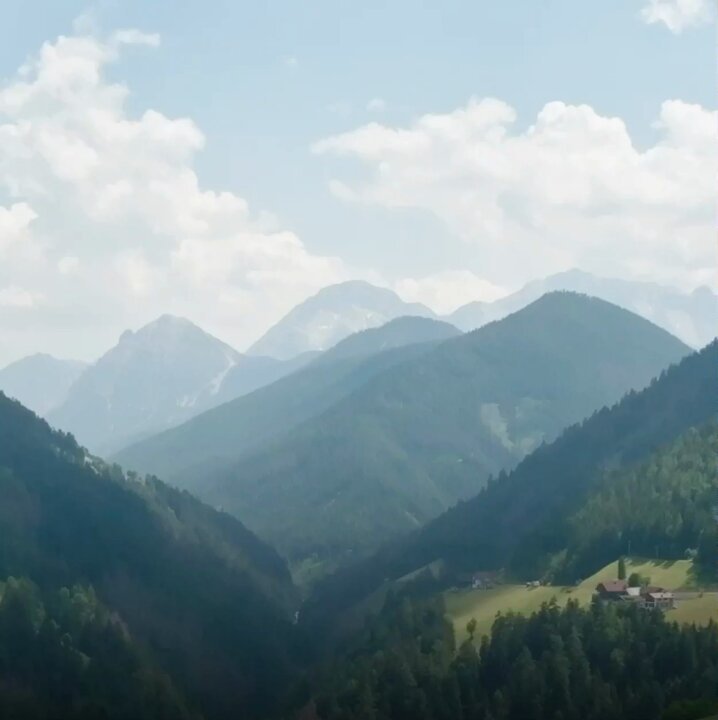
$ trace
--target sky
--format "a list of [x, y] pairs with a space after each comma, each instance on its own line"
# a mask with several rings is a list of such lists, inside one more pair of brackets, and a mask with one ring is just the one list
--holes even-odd
[[392, 288], [405, 298], [446, 313], [471, 300], [493, 300], [535, 278], [575, 267], [606, 276], [655, 281], [685, 289], [715, 284], [715, 180], [718, 161], [715, 102], [715, 29], [711, 0], [610, 0], [578, 4], [574, 0], [414, 1], [269, 0], [265, 2], [137, 0], [98, 1], [4, 0], [0, 39], [0, 365], [36, 351], [92, 361], [114, 344], [124, 328], [137, 328], [163, 313], [183, 315], [242, 351], [295, 304], [325, 285], [357, 277]]

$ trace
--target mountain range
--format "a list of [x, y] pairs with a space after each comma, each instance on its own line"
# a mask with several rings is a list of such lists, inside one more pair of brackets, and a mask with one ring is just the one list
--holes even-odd
[[[717, 340], [696, 353], [667, 331], [616, 304], [572, 292], [539, 292], [537, 298], [467, 333], [434, 317], [403, 316], [348, 335], [326, 350], [308, 349], [286, 359], [241, 354], [183, 319], [166, 316], [121, 339], [118, 345], [88, 369], [42, 356], [19, 363], [0, 377], [51, 417], [64, 411], [93, 450], [150, 434], [114, 456], [130, 469], [106, 463], [5, 394], [0, 400], [0, 717], [219, 720], [227, 717], [365, 719], [382, 710], [387, 717], [558, 716], [534, 713], [535, 699], [573, 718], [579, 694], [586, 716], [601, 689], [600, 716], [637, 717], [649, 703], [660, 717], [700, 718], [718, 708], [704, 678], [715, 676], [716, 626], [681, 628], [662, 615], [628, 607], [546, 605], [529, 619], [510, 612], [494, 625], [491, 637], [475, 648], [473, 634], [457, 649], [444, 602], [446, 588], [478, 572], [499, 573], [511, 584], [532, 580], [569, 586], [630, 551], [688, 564], [700, 583], [715, 583], [718, 554], [716, 455], [718, 448]], [[641, 669], [627, 693], [623, 659]], [[568, 670], [586, 667], [590, 656], [593, 679]], [[380, 615], [351, 630], [374, 609]], [[42, 386], [35, 374], [57, 380]]]
[[500, 319], [524, 307], [548, 292], [559, 291], [572, 291], [600, 298], [636, 313], [665, 329], [695, 349], [702, 348], [718, 336], [718, 296], [709, 287], [701, 287], [690, 293], [685, 293], [673, 288], [653, 283], [600, 277], [575, 269], [530, 282], [517, 292], [490, 303], [474, 302], [460, 307], [445, 319], [465, 331], [473, 330], [489, 322]]
[[[0, 388], [64, 429], [72, 432], [95, 453], [106, 454], [179, 424], [207, 410], [252, 392], [296, 371], [350, 335], [403, 316], [437, 317], [423, 305], [403, 302], [394, 292], [362, 282], [350, 282], [328, 287], [293, 309], [244, 355], [183, 319], [164, 316], [136, 331], [125, 332], [117, 345], [92, 364], [56, 359], [42, 354], [19, 360], [0, 372]], [[523, 308], [547, 292], [567, 289], [605, 299], [651, 320], [693, 347], [703, 346], [715, 337], [718, 297], [704, 287], [690, 294], [654, 284], [602, 278], [574, 270], [529, 283], [522, 290], [492, 303], [469, 303], [444, 319], [463, 331], [471, 331]]]
[[395, 319], [381, 327], [362, 331], [347, 338], [300, 370], [276, 382], [200, 415], [186, 423], [123, 449], [111, 458], [123, 466], [158, 475], [182, 486], [192, 486], [212, 468], [224, 466], [252, 449], [272, 441], [313, 417], [319, 415], [367, 382], [377, 374], [408, 358], [428, 351], [432, 344], [461, 334], [455, 327], [439, 321], [415, 317]]
[[403, 316], [414, 316], [434, 318], [435, 314], [426, 306], [416, 303], [407, 303], [391, 290], [375, 286], [363, 281], [351, 281], [324, 288], [294, 308], [249, 348], [248, 354], [268, 356], [280, 359], [288, 359], [305, 352], [327, 350], [351, 334], [382, 325], [391, 320]]
[[[126, 467], [157, 473], [247, 521], [250, 527], [297, 564], [313, 560], [332, 566], [376, 548], [381, 542], [421, 526], [460, 499], [476, 494], [491, 475], [510, 468], [542, 443], [553, 439], [567, 426], [642, 386], [689, 351], [679, 340], [636, 315], [608, 303], [572, 293], [551, 293], [515, 314], [471, 333], [446, 339], [434, 345], [407, 345], [401, 350], [384, 350], [364, 361], [359, 377], [355, 370], [341, 394], [322, 394], [306, 379], [316, 372], [320, 382], [335, 382], [329, 353], [298, 373], [119, 454], [115, 459]], [[298, 414], [294, 404], [313, 402], [318, 396], [332, 400]]]
[[[600, 277], [577, 269], [573, 269], [530, 282], [518, 291], [492, 302], [470, 302], [442, 318], [465, 332], [473, 330], [523, 308], [548, 292], [569, 291], [597, 297], [636, 313], [674, 334], [691, 347], [700, 348], [712, 341], [718, 333], [718, 295], [706, 286], [689, 293], [655, 283]], [[325, 288], [293, 309], [250, 348], [248, 353], [286, 359], [305, 352], [326, 350], [354, 332], [383, 324], [393, 318], [406, 315], [438, 317], [432, 310], [421, 304], [404, 302], [394, 292], [359, 281], [352, 281]]]
[[45, 414], [51, 424], [73, 433], [81, 443], [97, 454], [105, 455], [141, 438], [178, 424], [207, 409], [272, 382], [302, 366], [313, 357], [310, 353], [285, 362], [271, 358], [243, 356], [231, 347], [205, 332], [186, 319], [165, 315], [135, 332], [127, 331], [120, 337], [118, 344], [80, 374], [66, 393], [64, 401]]

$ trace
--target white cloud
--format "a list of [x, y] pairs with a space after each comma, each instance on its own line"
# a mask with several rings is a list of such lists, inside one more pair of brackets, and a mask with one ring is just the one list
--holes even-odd
[[37, 216], [33, 209], [27, 203], [19, 202], [14, 204], [7, 208], [0, 205], [0, 257], [13, 246], [21, 242], [28, 242], [30, 237], [30, 225]]
[[[0, 272], [4, 306], [37, 307], [37, 317], [13, 338], [3, 337], [15, 355], [39, 349], [88, 355], [98, 352], [127, 326], [136, 326], [165, 311], [186, 315], [240, 347], [249, 342], [280, 314], [321, 286], [345, 278], [345, 270], [338, 259], [312, 255], [293, 233], [276, 225], [269, 215], [251, 210], [245, 200], [234, 193], [203, 188], [193, 167], [195, 156], [204, 147], [204, 134], [190, 118], [171, 118], [150, 107], [134, 116], [126, 107], [130, 89], [106, 78], [105, 69], [127, 45], [158, 46], [159, 36], [123, 29], [102, 40], [90, 34], [64, 37], [43, 45], [38, 56], [0, 87], [0, 201]], [[73, 329], [63, 335], [67, 347], [40, 348], [38, 338], [62, 335], [57, 318], [72, 318]], [[81, 318], [101, 312], [104, 338], [86, 332]]]
[[368, 112], [377, 113], [383, 112], [386, 108], [386, 102], [383, 98], [375, 97], [370, 100], [367, 104], [366, 108]]
[[36, 303], [41, 298], [41, 294], [35, 294], [25, 289], [15, 286], [9, 286], [4, 288], [0, 288], [0, 307], [7, 308], [21, 308], [25, 309], [33, 307]]
[[474, 301], [492, 302], [508, 294], [509, 289], [498, 286], [487, 280], [467, 270], [441, 272], [421, 278], [405, 278], [395, 282], [394, 289], [406, 302], [420, 302], [430, 307], [440, 314], [449, 314], [461, 306]]
[[711, 22], [714, 16], [714, 0], [648, 0], [647, 4], [641, 9], [641, 17], [648, 24], [662, 23], [672, 32], [678, 34], [687, 28]]
[[474, 266], [481, 268], [481, 275], [499, 285], [514, 285], [534, 277], [577, 266], [608, 276], [644, 277], [689, 287], [712, 280], [715, 267], [714, 214], [714, 187], [718, 161], [715, 131], [718, 115], [701, 107], [674, 100], [663, 103], [656, 124], [660, 139], [647, 149], [637, 149], [622, 119], [603, 116], [590, 107], [554, 102], [545, 105], [527, 131], [515, 131], [516, 112], [509, 105], [497, 99], [471, 100], [466, 106], [449, 113], [425, 115], [409, 127], [398, 128], [375, 123], [319, 141], [313, 147], [314, 153], [360, 160], [369, 173], [366, 181], [333, 180], [329, 187], [339, 198], [391, 208], [413, 208], [432, 213], [473, 249]]

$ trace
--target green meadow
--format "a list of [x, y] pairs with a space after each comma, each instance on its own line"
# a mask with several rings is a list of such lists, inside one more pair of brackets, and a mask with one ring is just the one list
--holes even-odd
[[[582, 604], [589, 603], [598, 583], [617, 578], [617, 562], [613, 562], [575, 586], [544, 586], [526, 589], [525, 585], [508, 584], [485, 590], [452, 590], [445, 593], [446, 607], [453, 622], [458, 642], [463, 641], [467, 636], [466, 625], [473, 618], [477, 623], [476, 635], [477, 639], [489, 632], [497, 614], [510, 612], [530, 614], [538, 610], [542, 604], [553, 599], [560, 605], [565, 605], [571, 598]], [[635, 572], [650, 578], [651, 583], [672, 590], [696, 590], [701, 589], [694, 575], [692, 562], [688, 560], [659, 561], [635, 558], [626, 560], [627, 574]], [[711, 619], [718, 621], [718, 592], [706, 592], [702, 597], [681, 601], [676, 608], [668, 612], [668, 618], [681, 623], [707, 624]]]

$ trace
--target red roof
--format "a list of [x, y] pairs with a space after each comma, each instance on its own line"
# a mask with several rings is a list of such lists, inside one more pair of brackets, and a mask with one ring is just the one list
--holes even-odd
[[616, 580], [612, 581], [607, 581], [600, 583], [597, 587], [598, 592], [610, 593], [625, 593], [628, 586], [626, 580]]

